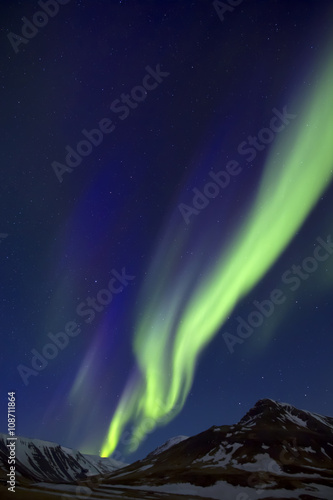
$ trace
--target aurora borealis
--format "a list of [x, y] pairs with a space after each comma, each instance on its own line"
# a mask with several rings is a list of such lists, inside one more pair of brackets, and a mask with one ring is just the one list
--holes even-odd
[[[181, 411], [192, 384], [197, 360], [202, 350], [217, 332], [240, 299], [249, 292], [269, 269], [293, 237], [332, 179], [333, 169], [333, 116], [331, 111], [333, 104], [332, 82], [333, 78], [333, 67], [330, 56], [326, 56], [326, 64], [313, 95], [308, 95], [301, 104], [302, 114], [283, 138], [278, 137], [268, 157], [256, 197], [243, 224], [235, 230], [235, 236], [225, 248], [220, 249], [221, 255], [207, 275], [202, 275], [199, 283], [190, 288], [192, 263], [173, 281], [162, 286], [159, 294], [149, 301], [146, 294], [147, 309], [135, 335], [134, 348], [142, 374], [143, 381], [126, 391], [111, 423], [109, 437], [102, 451], [104, 457], [113, 452], [129, 419], [136, 419], [138, 432], [134, 431], [137, 441], [137, 446], [146, 433], [141, 424], [149, 417], [153, 423], [166, 416], [176, 407]], [[169, 276], [175, 276], [174, 270], [178, 265], [177, 256], [170, 255], [168, 239], [164, 239], [166, 248], [161, 249], [159, 269], [165, 267]], [[196, 269], [204, 268], [204, 253], [197, 264]], [[152, 275], [154, 284], [161, 277]], [[162, 408], [155, 403], [160, 399], [163, 403]], [[320, 151], [315, 147], [320, 143]], [[290, 115], [293, 120], [297, 115]]]
[[[191, 435], [209, 427], [235, 421], [260, 398], [268, 397], [322, 414], [333, 415], [331, 355], [332, 351], [331, 321], [333, 264], [331, 253], [332, 215], [333, 125], [332, 7], [330, 2], [243, 1], [220, 19], [211, 2], [145, 2], [73, 0], [60, 5], [56, 15], [15, 52], [7, 36], [9, 32], [21, 33], [23, 16], [31, 20], [39, 4], [32, 1], [3, 2], [0, 9], [4, 24], [3, 74], [3, 190], [0, 253], [3, 271], [1, 286], [3, 321], [2, 367], [4, 392], [17, 391], [18, 434], [53, 441], [91, 453], [131, 461], [144, 455], [173, 435]], [[276, 298], [275, 306], [250, 333], [240, 336], [239, 324], [247, 325], [251, 313]]]

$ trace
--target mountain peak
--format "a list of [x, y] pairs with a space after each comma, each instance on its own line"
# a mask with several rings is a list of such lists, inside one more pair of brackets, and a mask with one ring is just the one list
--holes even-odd
[[179, 435], [172, 438], [170, 438], [163, 444], [154, 450], [150, 453], [149, 453], [148, 457], [158, 455], [164, 451], [168, 450], [168, 449], [177, 444], [189, 438], [188, 437], [188, 436]]
[[257, 425], [269, 427], [273, 425], [278, 425], [282, 428], [305, 428], [315, 432], [328, 432], [332, 433], [333, 419], [330, 417], [326, 417], [304, 410], [299, 409], [288, 403], [278, 402], [269, 398], [265, 398], [257, 401], [254, 405], [237, 424], [249, 427], [253, 427]]

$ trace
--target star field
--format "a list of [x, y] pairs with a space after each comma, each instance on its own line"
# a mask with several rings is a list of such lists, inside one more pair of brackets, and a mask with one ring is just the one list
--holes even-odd
[[[0, 431], [6, 432], [6, 392], [17, 391], [17, 435], [48, 440], [95, 454], [101, 453], [113, 420], [117, 458], [134, 461], [174, 435], [192, 435], [213, 426], [237, 422], [258, 399], [267, 397], [332, 417], [332, 295], [333, 257], [330, 252], [332, 228], [332, 160], [322, 132], [317, 139], [316, 128], [331, 133], [331, 123], [316, 93], [325, 80], [322, 69], [331, 39], [331, 2], [324, 0], [318, 6], [309, 1], [286, 2], [245, 0], [219, 16], [212, 2], [182, 2], [50, 0], [48, 15], [45, 1], [2, 1], [1, 102], [2, 144], [0, 246], [1, 275], [0, 290], [2, 348], [1, 352], [2, 396]], [[262, 263], [288, 234], [288, 227], [309, 203], [308, 211], [267, 267]], [[259, 309], [254, 304], [271, 300], [275, 310], [254, 327]], [[305, 163], [294, 170], [287, 165], [296, 150]], [[247, 281], [242, 279], [257, 248], [258, 253]], [[229, 286], [218, 288], [217, 275], [225, 279]], [[142, 430], [150, 414], [152, 429]], [[317, 115], [306, 113], [313, 101]], [[241, 254], [248, 234], [248, 252]], [[236, 334], [242, 321], [244, 336]], [[129, 418], [117, 421], [117, 412]], [[309, 200], [322, 180], [311, 205]], [[230, 299], [230, 307], [217, 318]], [[218, 302], [209, 303], [214, 292]], [[311, 168], [305, 164], [311, 154]]]

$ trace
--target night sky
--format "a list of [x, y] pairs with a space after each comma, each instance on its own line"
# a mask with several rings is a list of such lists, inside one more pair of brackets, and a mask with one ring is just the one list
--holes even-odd
[[[62, 0], [46, 2], [7, 0], [1, 2], [1, 222], [0, 226], [1, 296], [1, 395], [0, 430], [6, 433], [6, 392], [16, 391], [16, 434], [52, 441], [89, 453], [101, 453], [114, 415], [124, 423], [114, 457], [133, 462], [172, 436], [197, 434], [211, 426], [235, 423], [261, 398], [267, 397], [332, 417], [332, 308], [333, 252], [330, 236], [333, 232], [331, 178], [333, 159], [325, 143], [333, 130], [325, 112], [329, 105], [323, 92], [320, 109], [315, 103], [318, 123], [307, 122], [306, 108], [320, 87], [332, 30], [332, 1], [235, 0], [215, 8], [212, 1], [162, 1]], [[136, 421], [142, 422], [142, 408], [166, 407], [168, 390], [175, 396], [165, 418], [150, 417], [153, 429], [133, 454], [126, 454], [128, 444], [133, 447]], [[252, 208], [261, 192], [266, 201], [257, 209], [262, 219], [244, 250]], [[219, 288], [218, 263], [228, 272], [227, 284]], [[285, 171], [286, 186], [274, 206], [280, 176]], [[220, 312], [233, 294], [238, 297], [222, 319]], [[297, 226], [287, 228], [309, 202], [309, 207]], [[324, 179], [325, 184], [311, 202], [314, 185]], [[289, 161], [305, 165], [290, 175]], [[272, 171], [266, 184], [261, 184], [268, 163]], [[188, 326], [188, 339], [176, 336]], [[267, 318], [257, 313], [265, 303]], [[325, 160], [330, 162], [330, 174], [324, 171]], [[309, 126], [310, 134], [296, 139]], [[263, 140], [248, 145], [257, 136]], [[273, 258], [264, 266], [267, 255]]]

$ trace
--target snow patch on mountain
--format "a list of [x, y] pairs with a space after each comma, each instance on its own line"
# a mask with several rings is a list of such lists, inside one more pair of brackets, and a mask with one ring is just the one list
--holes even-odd
[[223, 444], [216, 450], [211, 451], [207, 454], [199, 458], [192, 463], [194, 464], [204, 462], [208, 462], [212, 465], [216, 465], [220, 467], [231, 462], [233, 455], [235, 451], [243, 446], [242, 444], [238, 443], [234, 443], [228, 447], [228, 451]]
[[102, 473], [108, 473], [119, 469], [124, 467], [129, 464], [118, 461], [109, 457], [101, 457], [98, 455], [94, 455], [82, 454], [86, 459], [89, 462], [97, 469]]
[[[187, 500], [191, 496], [221, 500], [233, 500], [237, 499], [244, 500], [249, 500], [260, 497], [267, 488], [262, 484], [262, 491], [258, 490], [259, 494], [256, 492], [254, 497], [254, 490], [250, 487], [236, 486], [232, 485], [225, 481], [218, 481], [215, 485], [204, 487], [196, 486], [190, 483], [171, 483], [159, 486], [142, 485], [133, 487], [128, 486], [123, 490], [140, 490], [165, 493], [177, 495], [183, 495]], [[284, 498], [288, 500], [295, 499], [300, 499], [305, 492], [304, 489], [298, 488], [292, 491], [289, 489], [280, 488], [277, 490], [269, 489], [269, 498], [276, 498], [280, 500]], [[308, 491], [316, 495], [316, 500], [327, 500], [331, 497], [332, 489], [322, 485], [310, 484]], [[123, 488], [123, 485], [115, 485], [114, 487]]]
[[156, 456], [172, 447], [173, 446], [189, 438], [186, 436], [179, 435], [168, 440], [149, 454], [148, 457], [152, 456]]

